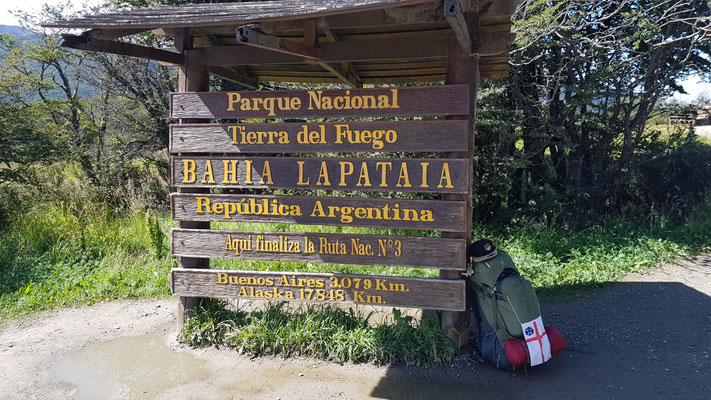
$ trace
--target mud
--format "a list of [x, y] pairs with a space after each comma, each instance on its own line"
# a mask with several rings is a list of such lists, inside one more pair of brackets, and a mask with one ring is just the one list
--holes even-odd
[[73, 386], [77, 389], [76, 395], [77, 399], [107, 399], [112, 398], [151, 399], [160, 393], [174, 386], [208, 378], [212, 374], [206, 362], [187, 352], [177, 352], [166, 345], [164, 335], [156, 333], [142, 336], [121, 338], [89, 345], [59, 361], [51, 370], [54, 377]]

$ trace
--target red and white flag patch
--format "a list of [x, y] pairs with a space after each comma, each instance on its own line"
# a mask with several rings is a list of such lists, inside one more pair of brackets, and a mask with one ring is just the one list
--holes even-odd
[[533, 366], [541, 364], [547, 361], [552, 357], [551, 352], [550, 343], [541, 318], [540, 315], [537, 319], [521, 324], [524, 335], [524, 339], [528, 348], [530, 361], [530, 365]]

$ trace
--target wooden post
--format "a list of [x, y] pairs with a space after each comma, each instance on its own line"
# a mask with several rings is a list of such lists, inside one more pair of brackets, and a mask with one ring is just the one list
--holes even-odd
[[[445, 117], [446, 119], [461, 120], [467, 121], [469, 143], [467, 152], [459, 152], [445, 153], [448, 158], [465, 158], [469, 163], [469, 180], [471, 184], [473, 177], [473, 161], [476, 107], [476, 98], [479, 81], [479, 56], [466, 56], [462, 54], [462, 50], [456, 39], [452, 38], [449, 42], [448, 49], [446, 84], [469, 84], [471, 109], [469, 115]], [[467, 344], [470, 331], [469, 311], [459, 312], [442, 311], [440, 314], [442, 329], [446, 331], [449, 338], [459, 345]], [[445, 194], [441, 197], [446, 200], [453, 200], [466, 201], [466, 215], [461, 216], [465, 219], [465, 230], [461, 232], [442, 232], [442, 237], [463, 238], [469, 243], [471, 242], [472, 220], [473, 215], [472, 204], [472, 191], [470, 183], [468, 194]], [[466, 18], [472, 40], [478, 41], [479, 13], [469, 13]], [[440, 278], [447, 279], [463, 279], [459, 272], [440, 270]], [[472, 299], [467, 299], [468, 305]], [[467, 291], [468, 297], [471, 291]]]
[[[182, 29], [175, 34], [175, 46], [178, 51], [185, 56], [185, 63], [179, 68], [178, 92], [195, 91], [209, 91], [209, 71], [201, 52], [192, 51], [192, 36], [188, 29]], [[180, 297], [179, 300], [177, 321], [178, 329], [182, 328], [187, 318], [191, 316], [193, 308], [199, 305], [201, 298], [193, 297]], [[209, 268], [209, 259], [203, 258], [179, 257], [179, 268]], [[193, 229], [210, 229], [210, 222], [180, 221], [180, 228]], [[178, 188], [179, 193], [209, 193], [211, 189], [197, 188]], [[181, 119], [180, 123], [206, 122], [200, 119]], [[188, 156], [193, 155], [188, 153], [182, 153], [178, 155]]]

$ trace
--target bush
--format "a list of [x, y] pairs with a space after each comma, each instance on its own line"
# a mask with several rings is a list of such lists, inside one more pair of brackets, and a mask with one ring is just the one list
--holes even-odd
[[662, 218], [669, 219], [674, 223], [680, 223], [696, 207], [705, 200], [706, 191], [711, 187], [711, 146], [698, 141], [692, 137], [669, 149], [664, 155], [653, 161], [643, 164], [635, 172], [629, 182], [622, 202], [635, 214], [648, 216], [650, 218]]

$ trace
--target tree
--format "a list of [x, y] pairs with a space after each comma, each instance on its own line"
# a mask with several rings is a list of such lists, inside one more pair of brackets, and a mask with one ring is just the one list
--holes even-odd
[[23, 45], [10, 35], [0, 35], [0, 58], [2, 65], [0, 72], [0, 163], [0, 184], [11, 182], [27, 182], [31, 177], [32, 167], [39, 164], [49, 164], [61, 158], [61, 153], [67, 149], [67, 142], [63, 130], [58, 128], [44, 113], [44, 107], [38, 106], [34, 101], [36, 93], [52, 86], [45, 80], [39, 79], [28, 73], [29, 64], [24, 61], [27, 54]]
[[515, 108], [520, 111], [521, 151], [525, 166], [514, 172], [516, 193], [510, 193], [509, 202], [525, 208], [531, 198], [541, 198], [552, 191], [564, 214], [564, 219], [571, 226], [592, 220], [601, 212], [612, 209], [617, 205], [622, 190], [634, 172], [673, 145], [675, 137], [662, 149], [654, 145], [660, 138], [659, 133], [646, 127], [660, 99], [680, 89], [679, 82], [692, 72], [709, 71], [711, 47], [710, 9], [707, 1], [657, 0], [632, 1], [573, 0], [563, 1], [529, 0], [518, 11], [515, 28], [519, 38], [512, 53], [512, 68], [507, 87]]

